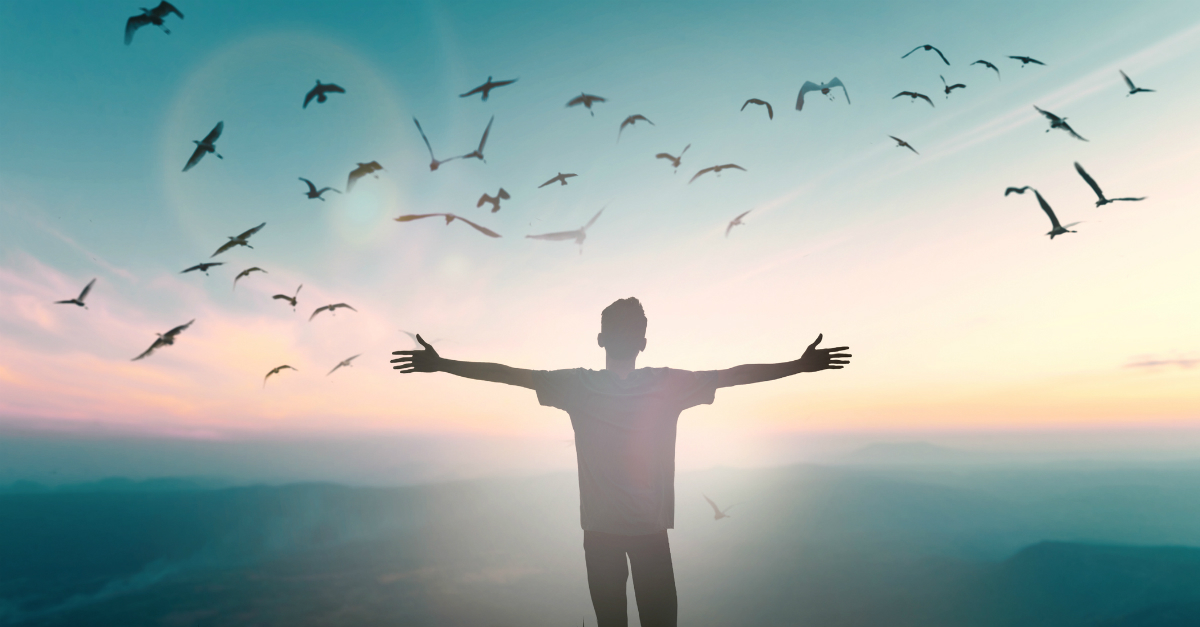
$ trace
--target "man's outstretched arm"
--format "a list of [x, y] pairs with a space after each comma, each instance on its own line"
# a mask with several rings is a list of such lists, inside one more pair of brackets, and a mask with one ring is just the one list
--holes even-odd
[[841, 347], [826, 349], [818, 349], [817, 346], [824, 336], [820, 334], [799, 359], [788, 362], [773, 364], [749, 364], [718, 371], [717, 388], [727, 387], [773, 380], [804, 372], [814, 372], [827, 369], [840, 369], [849, 363], [849, 359], [852, 355], [844, 352], [849, 347]]
[[467, 378], [501, 383], [534, 389], [532, 370], [514, 368], [500, 364], [451, 360], [443, 358], [418, 334], [416, 340], [425, 349], [413, 351], [395, 351], [396, 359], [391, 360], [394, 369], [402, 373], [423, 372], [444, 372]]

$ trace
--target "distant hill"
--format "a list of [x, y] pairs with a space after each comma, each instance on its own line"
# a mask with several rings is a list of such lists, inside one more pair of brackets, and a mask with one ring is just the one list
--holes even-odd
[[853, 464], [908, 465], [966, 463], [976, 462], [985, 459], [980, 454], [944, 447], [925, 442], [900, 442], [896, 443], [873, 443], [843, 456], [837, 462]]

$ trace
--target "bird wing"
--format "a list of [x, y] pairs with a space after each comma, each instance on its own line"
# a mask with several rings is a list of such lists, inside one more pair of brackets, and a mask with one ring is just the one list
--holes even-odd
[[690, 147], [690, 142], [681, 152], [681, 153], [679, 157], [680, 158], [685, 154]]
[[893, 99], [897, 98], [901, 96], [908, 96], [912, 97], [914, 95], [913, 92], [903, 91], [892, 97], [894, 98]]
[[349, 193], [358, 179], [366, 175], [370, 171], [366, 165], [358, 166], [348, 174], [347, 191]]
[[1071, 128], [1069, 124], [1063, 122], [1061, 126], [1072, 136], [1080, 140], [1084, 141], [1088, 141], [1077, 133]]
[[317, 308], [310, 317], [310, 321], [319, 313], [322, 311], [331, 310], [332, 305], [322, 306]]
[[941, 52], [940, 50], [935, 47], [930, 46], [930, 48], [939, 54], [939, 55], [945, 63], [946, 65], [950, 65], [948, 61], [945, 57]]
[[1026, 62], [1030, 62], [1041, 65], [1045, 65], [1044, 63], [1037, 60], [1029, 57], [1025, 57]]
[[739, 221], [744, 217], [749, 214], [752, 210], [747, 210], [736, 217], [734, 221], [736, 222]]
[[221, 135], [223, 131], [223, 121], [220, 121], [210, 132], [202, 141], [202, 143], [211, 144], [217, 140]]
[[338, 190], [334, 188], [330, 187], [325, 187], [317, 191], [318, 196], [326, 191], [333, 191], [333, 192], [341, 194], [342, 193]]
[[499, 234], [462, 217], [458, 216], [454, 216], [456, 219], [461, 220], [482, 233], [490, 237], [497, 238], [501, 237]]
[[766, 106], [768, 111], [769, 119], [773, 120], [773, 110], [772, 106], [768, 103], [764, 101], [762, 104]]
[[211, 258], [229, 249], [238, 244], [236, 240], [231, 239], [218, 248], [210, 257]]
[[429, 214], [413, 214], [403, 215], [394, 219], [395, 221], [404, 222], [431, 217], [437, 217], [441, 216], [443, 217], [447, 214], [441, 213], [433, 213]]
[[[331, 375], [334, 372], [343, 366], [345, 362], [339, 362], [334, 368], [327, 373], [327, 376]], [[466, 95], [470, 95], [468, 94], [463, 94]]]
[[804, 94], [813, 91], [819, 91], [821, 87], [810, 81], [806, 81], [802, 86], [798, 95], [795, 108], [798, 111], [802, 110]]
[[510, 199], [511, 197], [508, 192], [504, 188], [500, 188], [496, 198], [503, 199]]
[[310, 101], [317, 96], [319, 92], [320, 87], [319, 85], [312, 88], [306, 95], [303, 104], [302, 108], [306, 108]]
[[714, 166], [702, 169], [695, 174], [689, 181], [689, 184], [695, 180], [700, 176], [705, 173], [715, 170], [717, 166]]
[[494, 88], [507, 85], [514, 83], [520, 79], [510, 79], [512, 80], [507, 80], [492, 82], [492, 87]]
[[491, 126], [494, 119], [494, 114], [489, 121], [489, 123], [487, 126], [479, 144], [478, 152], [482, 155], [483, 150], [489, 135]]
[[1054, 114], [1047, 111], [1041, 109], [1035, 105], [1034, 106], [1035, 109], [1047, 118], [1052, 121], [1058, 121], [1060, 118]]
[[702, 495], [714, 511], [714, 515], [719, 515], [722, 513], [719, 509], [717, 505], [707, 496], [702, 494]]
[[965, 88], [966, 86], [967, 85], [960, 83], [958, 83], [948, 87], [951, 89], [958, 88]]
[[149, 348], [148, 347], [145, 351], [134, 358], [130, 361], [135, 361], [140, 360], [150, 355], [154, 350], [162, 345], [160, 339], [156, 339]]
[[1126, 197], [1124, 198], [1118, 198], [1110, 199], [1110, 201], [1139, 201], [1143, 200], [1148, 197]]
[[664, 153], [658, 153], [655, 158], [663, 159], [667, 159], [673, 161], [675, 160], [675, 157], [667, 153], [663, 152]]
[[1078, 162], [1074, 162], [1074, 167], [1080, 175], [1096, 194], [1100, 200], [1106, 200], [1102, 192], [1102, 191], [1094, 180], [1083, 168]]
[[184, 18], [183, 14], [174, 6], [164, 0], [152, 10], [153, 14], [161, 18], [173, 12], [182, 20]]
[[578, 105], [583, 103], [586, 99], [585, 95], [581, 94], [581, 95], [574, 98], [569, 101], [566, 106], [569, 107]]
[[527, 235], [526, 238], [553, 241], [575, 240], [581, 235], [581, 230], [574, 230], [572, 231], [568, 231], [534, 235]]
[[851, 104], [848, 92], [843, 82], [842, 82], [836, 76], [824, 86], [830, 88], [839, 86], [843, 88], [844, 94], [847, 99], [847, 103]]
[[314, 184], [309, 180], [299, 176], [299, 180], [303, 181], [307, 184], [310, 193], [318, 193]]
[[497, 200], [485, 193], [479, 198], [476, 207], [482, 207], [485, 202], [491, 202]]
[[1124, 70], [1119, 70], [1125, 82], [1128, 86], [1131, 91], [1137, 88], [1135, 86], [1129, 77], [1122, 71]]
[[915, 94], [915, 96], [921, 98], [925, 100], [933, 107], [935, 106], [931, 99], [927, 96], [922, 94]]
[[1011, 193], [1016, 193], [1021, 194], [1032, 188], [1029, 186], [1025, 186], [1023, 187], [1008, 187], [1005, 192], [1006, 197]]
[[194, 323], [194, 319], [187, 323], [173, 328], [166, 333], [163, 337], [166, 338], [173, 338], [188, 328]]
[[96, 280], [94, 277], [85, 287], [78, 296], [77, 300], [82, 301], [86, 298]]
[[138, 15], [129, 18], [126, 24], [124, 38], [125, 45], [130, 45], [133, 39], [134, 33], [141, 27], [151, 23], [151, 18], [147, 15]]
[[430, 154], [432, 159], [436, 160], [436, 157], [434, 155], [430, 144], [420, 125], [418, 120], [414, 116], [413, 120], [417, 127], [425, 143]]
[[294, 297], [289, 297], [283, 294], [277, 294], [272, 296], [272, 299], [277, 299], [286, 300], [290, 302], [293, 298]]
[[338, 85], [330, 83], [322, 85], [322, 90], [326, 92], [342, 93], [346, 93], [344, 88]]
[[593, 225], [603, 212], [605, 208], [603, 208], [580, 230], [585, 232]]
[[460, 94], [460, 97], [467, 97], [477, 93], [483, 92], [482, 91], [489, 86], [486, 83], [485, 84], [472, 89], [466, 93]]
[[343, 308], [347, 308], [353, 311], [357, 312], [357, 310], [351, 306], [345, 303], [338, 303], [330, 306], [331, 310], [341, 307]]
[[265, 226], [265, 222], [259, 225], [248, 230], [239, 235], [236, 239], [246, 239], [252, 236], [260, 230]]
[[200, 267], [204, 264], [198, 264], [196, 265], [188, 268], [180, 272], [183, 273], [187, 273], [196, 270], [201, 270], [204, 268]]
[[912, 50], [901, 57], [902, 59], [905, 58], [910, 55], [914, 52], [924, 47], [925, 46], [918, 46]]
[[587, 98], [588, 98], [593, 102], [606, 102], [606, 98], [592, 95], [588, 95]]
[[183, 169], [184, 172], [188, 171], [197, 164], [198, 164], [206, 152], [204, 148], [200, 146], [197, 146]]
[[547, 181], [538, 187], [540, 188], [544, 187], [552, 183], [557, 181], [564, 182], [566, 177], [560, 173], [554, 177]]
[[1042, 209], [1048, 216], [1054, 229], [1062, 228], [1056, 216], [1051, 208], [1037, 190], [1033, 190]]
[[735, 168], [744, 171], [746, 171], [746, 169], [740, 166], [730, 163], [732, 164], [727, 164], [720, 166], [717, 167], [723, 169]]

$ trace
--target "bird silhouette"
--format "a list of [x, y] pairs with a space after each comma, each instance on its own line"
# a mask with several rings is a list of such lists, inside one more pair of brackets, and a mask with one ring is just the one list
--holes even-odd
[[343, 360], [336, 365], [327, 375], [328, 376], [340, 368], [345, 367], [350, 367], [353, 360], [357, 358], [361, 354], [359, 354]]
[[319, 307], [310, 315], [310, 321], [318, 314], [324, 311], [329, 311], [332, 315], [336, 315], [335, 310], [339, 308], [346, 308], [356, 312], [358, 311], [351, 306], [345, 303], [337, 303]]
[[1066, 121], [1065, 117], [1061, 118], [1054, 114], [1041, 109], [1034, 104], [1034, 108], [1048, 119], [1050, 120], [1050, 128], [1045, 130], [1048, 132], [1053, 129], [1058, 128], [1067, 132], [1072, 136], [1083, 141], [1088, 141], [1075, 132]]
[[294, 311], [297, 305], [297, 301], [298, 293], [302, 287], [302, 284], [298, 286], [298, 287], [294, 295], [290, 296], [283, 294], [277, 294], [272, 296], [272, 299], [281, 300], [287, 301], [293, 308]]
[[1036, 197], [1040, 206], [1050, 219], [1052, 226], [1052, 230], [1046, 233], [1052, 240], [1055, 236], [1067, 233], [1076, 233], [1066, 228], [1081, 223], [1077, 222], [1071, 223], [1064, 226], [1060, 224], [1054, 212], [1037, 190], [1028, 186], [1018, 188], [1014, 187], [1006, 188], [1005, 197], [1012, 193], [1024, 194], [1025, 190], [1032, 190]]
[[918, 98], [924, 99], [926, 101], [933, 107], [935, 106], [929, 97], [925, 95], [919, 93], [908, 91], [903, 91], [894, 96], [893, 99], [897, 98], [901, 96], [906, 96], [911, 97], [913, 102]]
[[148, 356], [155, 350], [162, 347], [173, 345], [176, 337], [182, 332], [191, 326], [194, 321], [194, 319], [187, 323], [173, 328], [164, 334], [156, 334], [158, 337], [147, 350], [131, 360], [132, 361], [140, 360]]
[[768, 112], [769, 118], [773, 120], [773, 109], [771, 105], [767, 102], [763, 100], [756, 98], [753, 98], [746, 100], [742, 107], [741, 107], [740, 111], [744, 111], [745, 107], [750, 104], [753, 104], [766, 106]]
[[249, 248], [254, 248], [248, 244], [248, 239], [260, 230], [265, 226], [265, 222], [236, 236], [229, 236], [228, 239], [230, 240], [217, 249], [210, 257], [211, 258], [236, 246], [245, 246]]
[[942, 75], [939, 75], [944, 85], [944, 89], [947, 99], [952, 90], [959, 88], [964, 88], [967, 86], [965, 84], [959, 83], [952, 85], [948, 85]]
[[219, 265], [223, 265], [223, 262], [205, 262], [192, 266], [180, 272], [185, 273], [198, 270], [204, 272], [207, 277], [208, 271], [211, 267]]
[[681, 159], [684, 153], [691, 147], [689, 143], [683, 150], [678, 157], [673, 156], [664, 152], [656, 154], [656, 159], [668, 159], [676, 170], [681, 164]]
[[477, 158], [482, 161], [486, 162], [483, 155], [483, 151], [488, 138], [494, 117], [492, 116], [483, 134], [477, 149], [470, 153], [460, 156], [461, 159]]
[[236, 289], [237, 282], [242, 278], [247, 276], [256, 271], [266, 273], [268, 272], [259, 267], [255, 266], [244, 270], [235, 277], [233, 285], [233, 289]]
[[142, 14], [131, 17], [127, 20], [124, 37], [125, 45], [130, 45], [135, 32], [142, 27], [151, 24], [158, 26], [165, 33], [170, 35], [170, 30], [164, 25], [164, 18], [171, 13], [175, 13], [180, 19], [184, 18], [183, 14], [175, 7], [168, 2], [163, 1], [153, 9], [141, 8]]
[[591, 111], [593, 104], [597, 102], [606, 102], [605, 98], [598, 96], [581, 93], [581, 95], [570, 100], [566, 105], [566, 107], [573, 107], [582, 104], [590, 111], [592, 116], [594, 117], [594, 111]]
[[487, 236], [495, 238], [501, 237], [500, 235], [463, 217], [450, 213], [432, 213], [430, 214], [419, 214], [403, 215], [393, 220], [400, 222], [406, 222], [431, 217], [439, 216], [445, 218], [446, 224], [448, 225], [455, 220], [460, 220]]
[[720, 172], [725, 169], [738, 169], [746, 172], [746, 169], [735, 164], [723, 164], [702, 169], [695, 174], [689, 181], [689, 184], [705, 173], [712, 172], [719, 175]]
[[1141, 92], [1153, 92], [1157, 90], [1136, 87], [1132, 81], [1123, 71], [1124, 70], [1119, 70], [1122, 76], [1130, 91], [1127, 96], [1135, 94]]
[[747, 210], [739, 215], [731, 221], [728, 224], [727, 228], [725, 232], [725, 236], [727, 237], [734, 226], [742, 225], [746, 224], [741, 219], [753, 210]]
[[582, 245], [586, 239], [588, 229], [593, 225], [606, 208], [602, 208], [587, 224], [577, 230], [558, 232], [536, 235], [527, 235], [526, 238], [553, 241], [559, 241], [574, 240], [580, 247], [580, 254], [582, 254]]
[[289, 365], [282, 365], [276, 367], [271, 370], [264, 376], [263, 387], [265, 388], [266, 380], [271, 376], [279, 373], [285, 369], [291, 369], [295, 371], [299, 370]]
[[308, 190], [306, 193], [307, 198], [312, 199], [318, 199], [324, 201], [322, 194], [327, 191], [332, 191], [340, 194], [340, 191], [330, 187], [324, 187], [318, 190], [312, 182], [305, 178], [299, 176], [299, 180], [303, 181], [308, 185]]
[[[351, 192], [357, 180], [367, 175], [377, 171], [383, 170], [383, 167], [375, 161], [365, 163], [358, 163], [356, 168], [351, 171], [348, 176], [347, 189], [347, 194]], [[377, 174], [374, 178], [378, 178]]]
[[463, 94], [460, 94], [460, 97], [468, 97], [477, 93], [482, 93], [481, 101], [487, 101], [491, 90], [495, 88], [511, 84], [519, 79], [515, 79], [493, 82], [492, 77], [491, 75], [484, 84], [473, 89]]
[[897, 147], [905, 147], [917, 154], [920, 154], [910, 144], [903, 140], [897, 137], [888, 135], [897, 142]]
[[85, 300], [92, 287], [96, 280], [94, 277], [82, 290], [76, 298], [67, 300], [55, 301], [54, 304], [73, 304], [86, 309]]
[[911, 51], [901, 57], [903, 59], [910, 55], [914, 52], [918, 50], [924, 49], [926, 51], [933, 50], [939, 55], [946, 65], [950, 65], [950, 64], [941, 51], [935, 47], [931, 45], [923, 45], [915, 48]]
[[426, 145], [431, 157], [430, 170], [435, 172], [441, 164], [460, 157], [452, 157], [445, 160], [437, 160], [433, 152], [430, 144], [420, 125], [418, 120], [414, 117], [413, 119]]
[[500, 188], [496, 196], [491, 196], [485, 193], [479, 199], [476, 206], [481, 207], [486, 203], [490, 203], [494, 206], [490, 212], [494, 213], [500, 210], [500, 201], [503, 199], [510, 199], [510, 195], [502, 188]]
[[538, 188], [541, 188], [551, 184], [551, 183], [558, 182], [563, 186], [567, 185], [566, 178], [576, 177], [578, 174], [570, 173], [564, 174], [560, 172], [557, 175], [544, 183], [538, 186]]
[[1105, 196], [1096, 182], [1084, 169], [1078, 162], [1074, 162], [1074, 167], [1080, 175], [1096, 194], [1098, 198], [1095, 206], [1099, 207], [1112, 202], [1121, 201], [1140, 201], [1145, 199], [1145, 197], [1132, 197], [1114, 198], [1110, 199]]
[[997, 67], [993, 64], [985, 60], [977, 60], [969, 65], [981, 64], [988, 68], [994, 70], [997, 74], [998, 80], [1000, 80], [1000, 72]]
[[806, 93], [813, 91], [819, 91], [824, 95], [828, 95], [831, 101], [834, 97], [829, 94], [833, 87], [842, 87], [849, 106], [850, 102], [847, 89], [842, 82], [837, 77], [833, 77], [829, 82], [821, 84], [817, 84], [807, 80], [802, 86], [799, 92], [795, 108], [798, 111], [802, 110], [804, 102], [803, 98]]
[[327, 99], [326, 93], [346, 93], [344, 88], [332, 83], [323, 84], [318, 78], [314, 87], [306, 94], [302, 108], [306, 108], [310, 101], [315, 97], [318, 103], [324, 103]]
[[702, 494], [702, 495], [712, 508], [714, 512], [714, 520], [718, 520], [729, 517], [726, 512], [737, 504], [729, 506], [723, 511], [708, 497]]
[[196, 148], [183, 169], [184, 173], [200, 162], [204, 155], [210, 152], [219, 158], [223, 159], [222, 155], [215, 151], [215, 141], [219, 138], [223, 131], [223, 120], [217, 124], [203, 140], [199, 141], [193, 140], [193, 143], [197, 144]]
[[628, 117], [620, 124], [618, 135], [618, 142], [625, 127], [634, 125], [638, 120], [644, 121], [654, 126], [654, 123], [641, 114], [636, 114]]
[[1039, 65], [1045, 66], [1046, 64], [1030, 57], [1024, 56], [1011, 56], [1011, 55], [1007, 58], [1018, 60], [1022, 62], [1022, 67], [1030, 63], [1038, 64]]

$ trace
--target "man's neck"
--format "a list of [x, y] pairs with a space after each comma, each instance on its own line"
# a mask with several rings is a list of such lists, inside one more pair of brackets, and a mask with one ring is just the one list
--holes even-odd
[[626, 379], [636, 368], [636, 354], [633, 358], [627, 359], [617, 359], [610, 356], [606, 356], [606, 369], [614, 373], [622, 380]]

